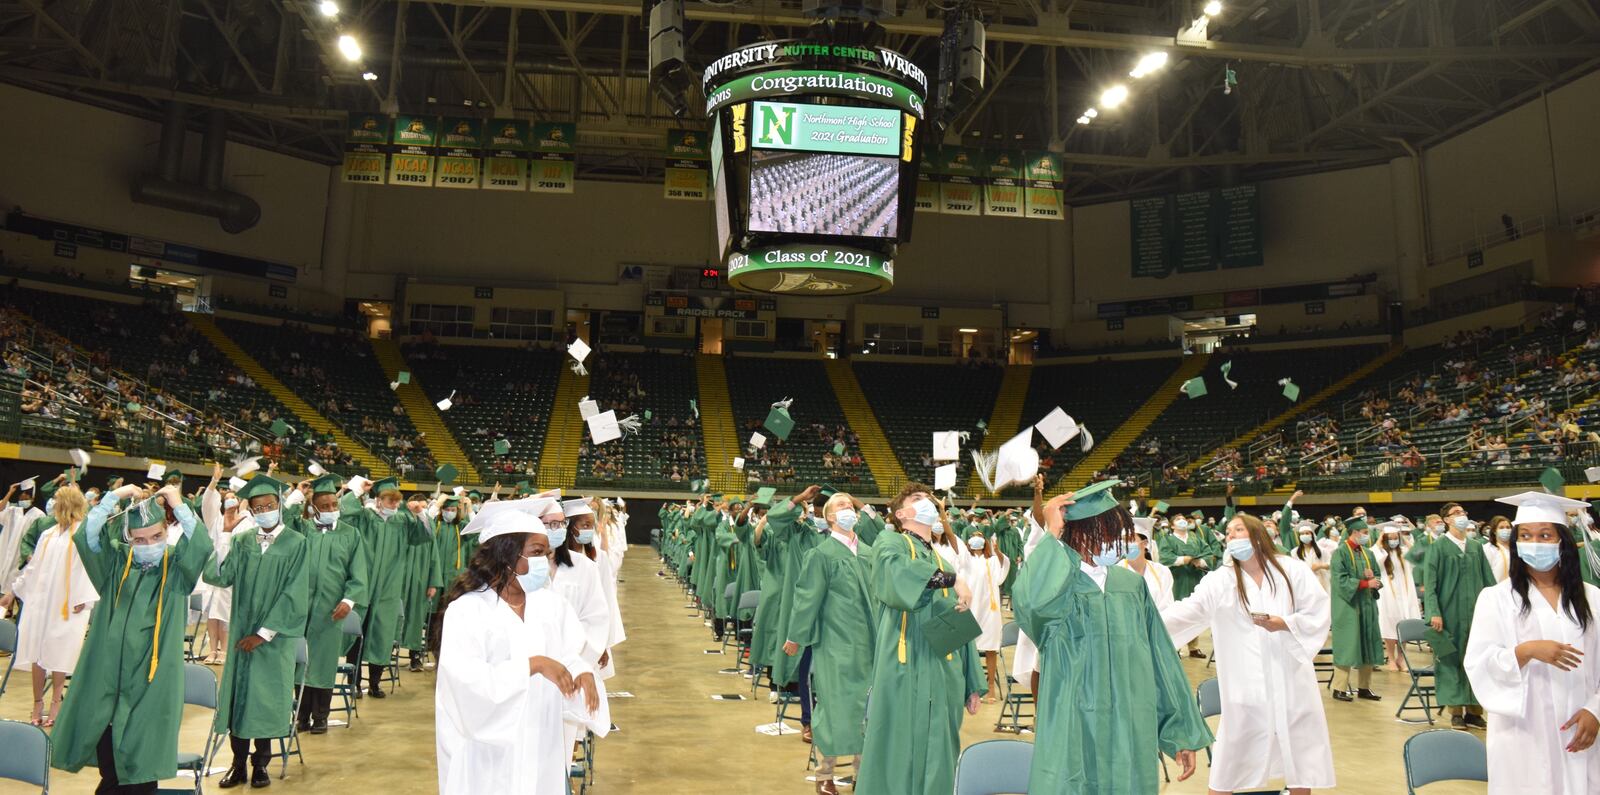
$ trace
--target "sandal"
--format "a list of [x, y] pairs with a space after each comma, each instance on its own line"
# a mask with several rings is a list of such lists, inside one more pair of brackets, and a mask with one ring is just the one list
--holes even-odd
[[34, 707], [29, 721], [30, 725], [38, 727], [43, 725], [43, 710], [44, 700], [34, 700]]
[[55, 725], [57, 716], [61, 705], [61, 701], [53, 699], [48, 714], [43, 718], [42, 727], [46, 728], [50, 728]]

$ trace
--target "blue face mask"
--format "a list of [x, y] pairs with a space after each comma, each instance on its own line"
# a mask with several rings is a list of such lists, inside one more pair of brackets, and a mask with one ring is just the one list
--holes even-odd
[[1512, 532], [1511, 528], [1507, 527], [1505, 528], [1500, 528], [1496, 533], [1500, 541], [1509, 541], [1512, 536]]
[[1255, 552], [1254, 547], [1249, 538], [1238, 538], [1227, 541], [1226, 550], [1231, 557], [1238, 561], [1245, 561], [1251, 558]]
[[528, 558], [529, 573], [525, 574], [517, 574], [516, 578], [525, 593], [531, 593], [544, 588], [550, 580], [550, 568], [546, 558], [542, 557]]
[[52, 496], [52, 498], [48, 499], [46, 503], [44, 508], [44, 512], [48, 514], [53, 514], [53, 509], [55, 504], [55, 500]]
[[375, 510], [381, 518], [386, 519], [394, 515], [397, 509], [393, 508], [377, 507]]
[[1114, 565], [1124, 558], [1124, 549], [1121, 545], [1109, 544], [1103, 544], [1100, 552], [1092, 557], [1093, 564], [1099, 567], [1105, 567]]
[[547, 527], [546, 530], [549, 540], [549, 544], [553, 548], [559, 547], [565, 544], [568, 534], [567, 528], [563, 525], [558, 527]]
[[319, 511], [317, 514], [316, 523], [325, 526], [332, 526], [337, 520], [340, 515], [340, 511]]
[[447, 523], [455, 521], [457, 514], [456, 510], [441, 510], [441, 516], [442, 520]]
[[593, 529], [586, 529], [581, 531], [577, 535], [577, 539], [580, 544], [586, 545], [591, 544], [594, 538], [595, 532]]
[[815, 530], [819, 532], [827, 532], [829, 528], [825, 519], [820, 516], [811, 516], [810, 519], [812, 525]]
[[281, 512], [278, 510], [271, 510], [254, 514], [255, 523], [262, 529], [270, 531], [278, 526], [281, 520]]
[[33, 504], [32, 500], [24, 499], [26, 500], [18, 500], [17, 504], [20, 509], [25, 512], [31, 508]]
[[848, 509], [841, 509], [835, 513], [834, 522], [841, 528], [847, 531], [851, 530], [856, 524], [858, 520], [858, 516], [855, 511]]
[[148, 566], [160, 562], [167, 546], [160, 542], [155, 543], [135, 545], [131, 547], [134, 562], [142, 566]]
[[1530, 567], [1541, 572], [1548, 571], [1558, 564], [1560, 556], [1560, 545], [1555, 543], [1531, 542], [1518, 542], [1516, 546], [1518, 556]]
[[1386, 543], [1388, 547], [1392, 549], [1399, 547], [1401, 543], [1399, 539], [1388, 539]]
[[940, 527], [938, 510], [931, 500], [925, 499], [920, 499], [913, 504], [914, 515], [912, 521], [934, 528]]

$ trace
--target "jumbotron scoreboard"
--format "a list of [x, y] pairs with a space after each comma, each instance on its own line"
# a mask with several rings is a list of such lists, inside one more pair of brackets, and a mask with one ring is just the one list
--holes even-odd
[[734, 288], [767, 293], [849, 295], [884, 291], [892, 286], [897, 247], [910, 239], [919, 157], [919, 128], [925, 120], [928, 85], [924, 71], [899, 54], [886, 48], [789, 40], [755, 43], [730, 53], [706, 67], [703, 79], [707, 118], [712, 122], [712, 173], [718, 253]]

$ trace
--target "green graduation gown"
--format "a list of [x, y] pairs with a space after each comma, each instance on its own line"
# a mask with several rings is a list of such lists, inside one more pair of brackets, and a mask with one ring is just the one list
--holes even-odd
[[1369, 570], [1373, 572], [1373, 579], [1379, 579], [1379, 566], [1371, 552], [1365, 548], [1353, 548], [1347, 540], [1331, 552], [1330, 573], [1332, 624], [1332, 645], [1335, 665], [1346, 667], [1375, 667], [1383, 665], [1385, 655], [1378, 614], [1379, 590], [1359, 587], [1364, 573]]
[[[165, 578], [161, 563], [146, 569], [128, 565], [130, 549], [117, 532], [106, 532], [107, 518], [116, 512], [115, 500], [107, 499], [90, 511], [73, 541], [87, 573], [101, 597], [92, 614], [86, 641], [52, 737], [52, 766], [72, 773], [97, 761], [97, 745], [109, 726], [118, 779], [123, 785], [168, 779], [176, 775], [177, 737], [183, 709], [184, 681], [184, 639], [189, 597], [213, 553], [212, 538], [203, 530], [196, 532], [197, 518], [186, 506], [175, 511], [183, 537], [167, 551]], [[156, 629], [160, 631], [159, 660], [152, 680], [150, 674]]]
[[447, 590], [466, 569], [479, 544], [477, 534], [462, 536], [460, 532], [471, 518], [464, 520], [458, 515], [457, 521], [450, 523], [438, 522], [435, 540], [442, 575], [443, 589]]
[[369, 607], [364, 619], [363, 661], [372, 665], [386, 665], [390, 662], [393, 645], [398, 638], [408, 549], [431, 543], [432, 538], [424, 523], [402, 506], [386, 520], [362, 505], [360, 497], [347, 493], [340, 499], [341, 521], [357, 528], [367, 555], [369, 570]]
[[31, 558], [35, 550], [39, 539], [44, 531], [56, 525], [56, 521], [53, 515], [45, 514], [33, 520], [25, 531], [20, 542], [18, 564], [19, 568], [26, 565]]
[[[1171, 569], [1173, 577], [1173, 595], [1175, 602], [1187, 598], [1201, 579], [1218, 563], [1213, 546], [1207, 537], [1207, 532], [1190, 527], [1186, 540], [1172, 532], [1162, 537], [1159, 542], [1160, 562]], [[1191, 559], [1180, 566], [1175, 563], [1178, 557], [1187, 557]], [[1196, 563], [1203, 559], [1209, 568], [1202, 568]]]
[[782, 654], [779, 648], [785, 639], [775, 633], [775, 617], [778, 613], [783, 583], [782, 556], [784, 541], [771, 514], [789, 503], [779, 503], [769, 513], [759, 538], [752, 536], [752, 542], [758, 556], [762, 562], [762, 571], [760, 584], [761, 598], [755, 615], [750, 651], [751, 666], [756, 670], [773, 664], [773, 656]]
[[1022, 630], [1039, 645], [1041, 703], [1031, 776], [1038, 792], [1110, 795], [1157, 792], [1159, 785], [1156, 752], [1174, 757], [1178, 750], [1205, 748], [1215, 739], [1201, 716], [1170, 637], [1141, 576], [1125, 568], [1108, 567], [1104, 591], [1081, 568], [1081, 557], [1062, 543], [1046, 537], [1028, 559], [1013, 591], [1013, 604]]
[[858, 520], [855, 530], [862, 548], [873, 547], [878, 536], [885, 529], [885, 522], [875, 511], [871, 513], [861, 510], [858, 514]]
[[1480, 592], [1496, 583], [1487, 559], [1483, 553], [1481, 540], [1466, 540], [1464, 549], [1457, 546], [1453, 540], [1442, 536], [1430, 545], [1422, 569], [1424, 585], [1423, 604], [1423, 621], [1429, 621], [1436, 616], [1443, 617], [1443, 631], [1457, 647], [1452, 654], [1437, 657], [1435, 661], [1437, 703], [1446, 706], [1476, 706], [1477, 702], [1465, 672], [1463, 659], [1468, 642], [1475, 608]]
[[[232, 534], [230, 551], [221, 563], [211, 562], [203, 579], [210, 585], [232, 588], [232, 611], [228, 625], [230, 649], [222, 676], [213, 729], [242, 738], [275, 738], [289, 735], [294, 692], [297, 639], [303, 636], [308, 606], [306, 566], [308, 545], [304, 536], [285, 526], [264, 553], [261, 549], [258, 528]], [[272, 639], [247, 653], [237, 649], [238, 642], [262, 629], [275, 633]]]
[[772, 681], [781, 686], [797, 681], [800, 656], [788, 657], [780, 650], [787, 637], [787, 627], [793, 613], [793, 598], [805, 554], [818, 544], [821, 537], [810, 524], [808, 516], [798, 507], [789, 502], [783, 512], [775, 509], [769, 513], [767, 533], [775, 532], [774, 516], [777, 516], [776, 529], [783, 541], [778, 563], [782, 577], [772, 622], [770, 640], [772, 647], [769, 651]]
[[788, 641], [814, 649], [811, 673], [817, 702], [813, 714], [814, 741], [819, 753], [827, 757], [855, 756], [862, 752], [868, 685], [872, 682], [874, 638], [877, 612], [869, 597], [870, 548], [858, 544], [856, 553], [831, 536], [823, 540], [804, 556], [794, 592], [794, 604], [787, 630]]
[[952, 792], [964, 705], [969, 696], [986, 692], [987, 684], [971, 642], [953, 655], [937, 656], [931, 652], [921, 626], [937, 605], [955, 600], [955, 589], [931, 589], [927, 586], [934, 573], [946, 568], [940, 555], [918, 537], [908, 533], [882, 533], [873, 547], [871, 593], [881, 605], [874, 640], [872, 695], [867, 710], [867, 730], [855, 791], [877, 795], [944, 795]]
[[[403, 622], [400, 641], [402, 647], [412, 651], [423, 651], [423, 638], [425, 630], [435, 610], [445, 583], [439, 553], [439, 539], [430, 521], [424, 523], [428, 533], [427, 543], [408, 547], [406, 554], [407, 561], [402, 595], [403, 601]], [[429, 588], [436, 589], [433, 598], [426, 595]]]
[[353, 639], [342, 632], [342, 623], [331, 618], [340, 601], [349, 600], [358, 615], [366, 616], [369, 601], [368, 588], [369, 567], [366, 550], [356, 529], [343, 521], [336, 521], [332, 528], [323, 533], [312, 521], [296, 517], [291, 524], [307, 541], [306, 577], [309, 609], [306, 618], [305, 635], [308, 645], [308, 665], [305, 677], [307, 686], [325, 689], [332, 688], [336, 680], [338, 666]]
[[688, 524], [694, 534], [692, 544], [694, 564], [692, 570], [693, 585], [697, 599], [704, 607], [711, 607], [715, 605], [713, 589], [716, 571], [714, 538], [716, 529], [721, 520], [720, 513], [711, 507], [700, 507], [691, 517]]

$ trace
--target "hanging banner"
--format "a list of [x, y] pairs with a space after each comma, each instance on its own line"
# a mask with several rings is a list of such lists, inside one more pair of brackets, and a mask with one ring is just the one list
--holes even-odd
[[388, 141], [388, 117], [378, 114], [353, 113], [348, 116], [342, 177], [344, 182], [366, 184], [380, 184], [384, 183], [386, 159], [383, 147]]
[[425, 187], [432, 187], [434, 179], [433, 169], [437, 126], [437, 119], [433, 117], [400, 115], [396, 117], [391, 144], [389, 184]]
[[477, 189], [481, 186], [480, 151], [482, 144], [482, 120], [467, 118], [445, 118], [440, 128], [439, 143], [440, 149], [435, 172], [435, 183], [438, 188]]
[[980, 188], [982, 152], [957, 147], [941, 149], [940, 212], [948, 214], [980, 215]]
[[1064, 189], [1064, 175], [1059, 155], [1047, 152], [1031, 152], [1026, 154], [1024, 166], [1026, 218], [1062, 220], [1066, 217], [1063, 193]]
[[1022, 186], [1023, 160], [1021, 152], [988, 152], [984, 173], [985, 214], [1006, 217], [1023, 217], [1023, 190]]
[[937, 213], [939, 210], [940, 198], [938, 157], [935, 153], [925, 150], [922, 154], [919, 165], [914, 207], [917, 212]]
[[666, 135], [666, 160], [664, 194], [667, 199], [704, 200], [710, 197], [709, 178], [709, 153], [705, 134], [696, 130], [670, 129]]
[[507, 119], [496, 119], [489, 123], [483, 167], [484, 175], [483, 186], [484, 190], [511, 191], [526, 191], [528, 187], [528, 163], [527, 144], [529, 123], [523, 120]]
[[539, 122], [532, 125], [532, 175], [530, 186], [531, 192], [562, 193], [573, 193], [575, 186], [575, 146], [577, 134], [575, 124], [569, 123]]

